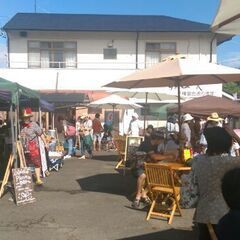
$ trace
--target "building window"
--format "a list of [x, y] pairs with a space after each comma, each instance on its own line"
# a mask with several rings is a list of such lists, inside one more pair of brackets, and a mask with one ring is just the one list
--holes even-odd
[[115, 48], [104, 48], [103, 51], [104, 59], [117, 59], [117, 49]]
[[75, 42], [64, 42], [34, 41], [29, 41], [28, 44], [28, 64], [29, 68], [76, 68], [77, 66], [77, 43]]
[[159, 43], [153, 42], [155, 43], [146, 43], [146, 53], [145, 58], [146, 56], [146, 61], [145, 63], [146, 67], [149, 67], [161, 61], [165, 58], [172, 55], [176, 54], [176, 43], [174, 42], [163, 42]]

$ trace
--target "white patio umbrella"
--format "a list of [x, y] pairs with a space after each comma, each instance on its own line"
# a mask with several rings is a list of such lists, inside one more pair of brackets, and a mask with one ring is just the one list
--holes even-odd
[[160, 63], [156, 64], [149, 68], [142, 70], [140, 70], [115, 82], [109, 83], [103, 87], [124, 88], [130, 89], [133, 88], [141, 88], [164, 87], [172, 87], [176, 86], [178, 90], [178, 101], [179, 123], [180, 123], [181, 106], [180, 103], [180, 86], [186, 86], [208, 84], [214, 84], [225, 83], [235, 81], [240, 81], [240, 70], [237, 69], [219, 65], [212, 63], [205, 63], [197, 61], [190, 59], [170, 58], [170, 59]]
[[240, 34], [240, 0], [221, 0], [217, 13], [213, 22], [211, 28], [213, 32], [228, 34]]
[[112, 95], [105, 97], [95, 101], [94, 101], [87, 105], [91, 107], [110, 109], [108, 108], [112, 108], [113, 116], [112, 122], [114, 125], [114, 113], [115, 109], [135, 109], [142, 108], [142, 106], [138, 104], [131, 102], [131, 101], [117, 95], [112, 94]]
[[[137, 99], [140, 101], [143, 100], [145, 101], [145, 108], [149, 102], [149, 100], [152, 100], [156, 102], [159, 102], [172, 100], [176, 100], [178, 99], [177, 96], [163, 93], [159, 92], [158, 89], [131, 89], [127, 90], [119, 91], [112, 92], [115, 94], [124, 97], [132, 98]], [[144, 111], [144, 129], [145, 131], [146, 123], [146, 111]]]
[[141, 108], [142, 106], [124, 98], [114, 94], [111, 95], [100, 99], [99, 99], [88, 104], [88, 106], [92, 107], [101, 108], [112, 108], [114, 112], [114, 109], [134, 109]]

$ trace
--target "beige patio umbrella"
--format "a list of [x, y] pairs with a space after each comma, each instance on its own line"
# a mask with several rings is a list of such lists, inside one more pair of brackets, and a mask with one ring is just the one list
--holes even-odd
[[178, 93], [178, 100], [179, 120], [179, 124], [180, 122], [181, 107], [180, 102], [180, 87], [183, 86], [199, 85], [208, 84], [214, 84], [225, 83], [235, 81], [240, 81], [240, 70], [237, 69], [219, 65], [212, 63], [206, 63], [192, 60], [192, 59], [169, 58], [169, 59], [163, 62], [158, 63], [147, 69], [139, 70], [132, 74], [123, 78], [118, 81], [107, 84], [105, 87], [124, 88], [130, 89], [133, 88], [168, 87], [177, 87]]
[[213, 22], [211, 28], [213, 32], [228, 34], [240, 34], [240, 0], [221, 0], [217, 13]]

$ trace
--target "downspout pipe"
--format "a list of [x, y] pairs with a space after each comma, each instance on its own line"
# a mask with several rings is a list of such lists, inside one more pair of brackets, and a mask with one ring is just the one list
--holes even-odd
[[211, 63], [212, 62], [213, 48], [213, 42], [216, 38], [217, 34], [214, 34], [213, 38], [211, 39], [210, 46], [210, 57], [209, 62]]
[[7, 68], [10, 68], [10, 45], [9, 36], [7, 32], [5, 30], [7, 41]]
[[139, 32], [136, 32], [136, 53], [135, 51], [136, 55], [136, 59], [134, 60], [136, 60], [135, 65], [136, 63], [135, 68], [138, 69], [138, 51], [139, 37]]

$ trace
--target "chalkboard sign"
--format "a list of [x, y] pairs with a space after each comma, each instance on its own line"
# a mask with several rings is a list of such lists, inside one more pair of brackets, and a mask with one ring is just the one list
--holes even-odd
[[131, 167], [134, 162], [136, 159], [136, 152], [137, 152], [139, 147], [141, 143], [144, 139], [144, 137], [138, 136], [127, 136], [126, 141], [125, 155], [125, 159], [126, 167]]
[[29, 203], [35, 202], [36, 200], [33, 196], [33, 187], [31, 170], [29, 168], [25, 167], [23, 168], [17, 168], [12, 170], [13, 175], [13, 179], [15, 192], [16, 204], [19, 205], [23, 205]]

